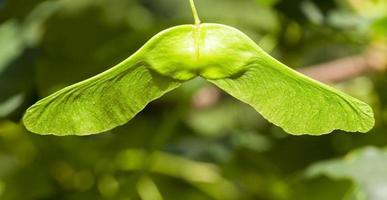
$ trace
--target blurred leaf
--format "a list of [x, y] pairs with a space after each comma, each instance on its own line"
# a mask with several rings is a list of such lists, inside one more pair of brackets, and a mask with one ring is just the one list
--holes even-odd
[[142, 200], [163, 200], [163, 198], [154, 181], [150, 178], [146, 176], [142, 176], [144, 177], [141, 177], [137, 184], [137, 189], [140, 196]]
[[45, 30], [45, 24], [48, 19], [60, 9], [62, 8], [61, 6], [61, 2], [59, 1], [44, 1], [36, 6], [26, 18], [24, 22], [23, 31], [23, 37], [28, 46], [35, 46], [40, 44], [43, 34], [44, 36]]
[[23, 39], [20, 35], [20, 28], [16, 21], [8, 21], [0, 25], [0, 43], [1, 47], [0, 52], [0, 75], [1, 75], [7, 66], [15, 59], [22, 54], [24, 47]]
[[387, 44], [387, 15], [386, 17], [375, 20], [371, 26], [373, 36], [375, 40], [385, 42], [383, 43]]
[[386, 11], [387, 9], [387, 1], [383, 0], [345, 0], [354, 10], [363, 16], [367, 18], [373, 19], [385, 16], [387, 15]]
[[292, 186], [292, 195], [287, 199], [292, 200], [296, 199], [299, 200], [312, 200], [310, 199], [317, 200], [357, 200], [351, 196], [354, 195], [354, 186], [351, 181], [347, 180], [333, 180], [327, 177], [323, 176], [318, 178], [306, 179], [299, 180], [294, 184]]
[[367, 26], [369, 22], [361, 17], [352, 12], [347, 11], [343, 10], [335, 10], [331, 12], [330, 12], [328, 16], [328, 20], [329, 24], [335, 27], [342, 29], [360, 29], [361, 27], [365, 27]]
[[226, 179], [221, 176], [218, 167], [212, 164], [194, 161], [178, 156], [163, 152], [157, 152], [150, 154], [140, 150], [131, 149], [123, 152], [117, 157], [117, 165], [122, 170], [148, 170], [151, 172], [165, 175], [182, 179], [188, 182], [202, 191], [216, 199], [235, 199], [238, 195], [238, 191], [234, 185]]
[[319, 9], [313, 2], [309, 1], [304, 1], [301, 5], [302, 10], [307, 17], [311, 22], [315, 24], [320, 25], [324, 22], [324, 16]]
[[12, 97], [4, 102], [0, 102], [0, 118], [3, 117], [4, 117], [12, 112], [17, 108], [23, 103], [24, 96], [23, 94], [19, 94]]
[[[362, 148], [351, 153], [344, 158], [330, 161], [321, 162], [313, 165], [308, 169], [307, 174], [312, 177], [314, 177], [323, 174], [336, 179], [352, 179], [357, 185], [358, 183], [359, 190], [352, 191], [360, 194], [354, 194], [355, 199], [379, 200], [383, 200], [387, 199], [387, 150], [373, 147]], [[364, 199], [360, 197], [364, 195]]]
[[255, 111], [248, 106], [239, 102], [231, 100], [225, 100], [214, 106], [206, 109], [193, 109], [187, 119], [187, 123], [198, 133], [210, 136], [218, 136], [224, 134], [226, 134], [231, 131], [243, 129], [245, 127], [255, 127], [261, 124], [265, 123]]
[[233, 141], [236, 147], [243, 147], [257, 152], [261, 152], [266, 151], [270, 149], [272, 145], [270, 140], [266, 137], [260, 134], [259, 134], [252, 132], [247, 132], [243, 133], [238, 133], [233, 135]]
[[98, 183], [98, 188], [103, 197], [108, 198], [114, 197], [118, 191], [119, 187], [119, 184], [117, 180], [113, 176], [109, 175], [104, 175], [106, 176], [101, 177]]

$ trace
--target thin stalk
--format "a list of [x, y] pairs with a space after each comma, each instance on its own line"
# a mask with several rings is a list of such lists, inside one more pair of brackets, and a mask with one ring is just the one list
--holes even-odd
[[190, 0], [190, 4], [192, 11], [195, 23], [195, 25], [199, 25], [201, 22], [199, 17], [198, 14], [194, 1], [195, 0]]

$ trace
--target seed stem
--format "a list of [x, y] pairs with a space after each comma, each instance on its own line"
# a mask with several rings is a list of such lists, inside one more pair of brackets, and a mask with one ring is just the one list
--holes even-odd
[[198, 14], [197, 10], [195, 6], [194, 0], [190, 0], [190, 4], [192, 11], [195, 23], [195, 25], [199, 25], [201, 22], [199, 17]]

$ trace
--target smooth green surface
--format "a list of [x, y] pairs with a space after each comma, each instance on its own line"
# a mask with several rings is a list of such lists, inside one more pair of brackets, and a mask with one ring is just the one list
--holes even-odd
[[137, 113], [144, 108], [146, 104], [178, 86], [182, 82], [200, 76], [210, 81], [238, 99], [251, 105], [267, 119], [292, 134], [307, 134], [318, 135], [328, 133], [337, 129], [353, 132], [366, 132], [374, 126], [373, 110], [366, 104], [334, 89], [310, 79], [296, 72], [282, 64], [267, 54], [249, 38], [238, 30], [228, 26], [217, 24], [201, 24], [199, 25], [184, 25], [171, 28], [160, 33], [147, 42], [139, 51], [122, 63], [98, 76], [66, 88], [40, 101], [29, 109], [24, 118], [24, 125], [32, 132], [43, 134], [66, 135], [85, 135], [99, 133], [111, 129], [128, 121]]

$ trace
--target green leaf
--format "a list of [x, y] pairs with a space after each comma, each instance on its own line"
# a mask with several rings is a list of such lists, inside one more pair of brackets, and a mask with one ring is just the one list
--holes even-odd
[[192, 185], [215, 199], [236, 199], [240, 194], [234, 184], [222, 176], [219, 167], [213, 164], [191, 160], [183, 157], [165, 152], [156, 151], [151, 154], [139, 149], [127, 149], [119, 154], [116, 160], [119, 169], [126, 171], [137, 171], [146, 169], [150, 172], [159, 174], [179, 179]]
[[22, 39], [20, 36], [19, 31], [20, 33], [20, 28], [16, 21], [11, 20], [4, 23], [0, 24], [0, 43], [2, 47], [0, 50], [0, 76], [4, 70], [5, 71], [6, 67], [16, 58], [21, 55], [24, 49], [24, 44]]
[[355, 151], [349, 154], [344, 159], [336, 159], [328, 161], [324, 161], [313, 165], [307, 170], [307, 176], [314, 177], [321, 175], [325, 175], [335, 179], [351, 179], [356, 185], [349, 195], [354, 196], [350, 199], [384, 200], [387, 199], [387, 173], [386, 169], [387, 163], [387, 149], [380, 149], [373, 147], [367, 147]]
[[387, 16], [384, 17], [376, 20], [375, 20], [370, 27], [371, 28], [371, 32], [373, 36], [373, 39], [381, 42], [382, 44], [382, 41], [386, 41], [387, 39]]
[[170, 79], [153, 72], [142, 63], [138, 61], [135, 57], [131, 57], [110, 70], [87, 80], [73, 85], [61, 90], [46, 98], [38, 102], [27, 110], [23, 120], [26, 127], [32, 132], [45, 135], [50, 134], [61, 136], [68, 135], [86, 135], [100, 133], [111, 129], [128, 121], [140, 111], [151, 101], [159, 97], [165, 93], [179, 86], [179, 82]]
[[163, 200], [163, 198], [156, 184], [151, 178], [147, 176], [142, 176], [137, 183], [137, 189], [138, 193], [141, 197], [141, 199], [146, 200]]
[[133, 56], [116, 67], [88, 80], [66, 88], [37, 103], [27, 111], [24, 120], [25, 125], [30, 131], [42, 134], [69, 135], [86, 135], [105, 131], [127, 122], [149, 102], [159, 97], [166, 92], [178, 86], [180, 82], [186, 81], [200, 76], [210, 81], [242, 101], [251, 105], [267, 119], [292, 134], [310, 134], [317, 135], [331, 132], [336, 129], [365, 132], [373, 128], [374, 122], [372, 109], [366, 104], [337, 90], [306, 77], [287, 67], [268, 55], [254, 42], [241, 32], [234, 28], [219, 24], [205, 24], [196, 25], [184, 25], [171, 28], [158, 34], [149, 41]]
[[256, 59], [249, 64], [247, 71], [239, 76], [217, 80], [213, 80], [212, 82], [233, 96], [253, 107], [271, 122], [281, 127], [288, 133], [298, 135], [302, 134], [319, 135], [329, 133], [337, 129], [352, 132], [368, 132], [374, 125], [373, 111], [367, 104], [360, 101], [333, 88], [311, 79], [287, 67], [262, 51], [256, 50]]
[[11, 97], [4, 102], [0, 102], [0, 118], [6, 116], [11, 113], [15, 110], [23, 103], [24, 95], [25, 94], [21, 93]]

